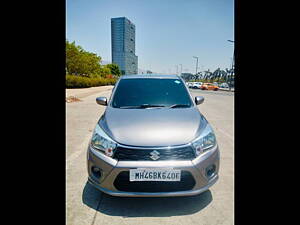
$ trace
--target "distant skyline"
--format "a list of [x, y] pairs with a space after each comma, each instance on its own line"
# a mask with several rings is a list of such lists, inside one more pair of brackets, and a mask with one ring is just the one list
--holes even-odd
[[192, 56], [199, 56], [198, 72], [209, 69], [212, 71], [220, 67], [221, 69], [230, 68], [232, 59], [234, 45], [226, 40], [234, 40], [234, 0], [150, 0], [91, 0], [87, 1], [79, 0], [67, 0], [66, 5], [66, 38], [70, 41], [75, 41], [76, 44], [82, 46], [85, 50], [93, 52], [100, 56], [104, 62], [111, 62], [111, 29], [110, 24], [111, 18], [118, 17], [126, 17], [136, 25], [136, 53], [139, 57], [139, 61], [138, 65], [139, 69], [150, 70], [159, 73], [176, 73], [176, 64], [180, 72], [180, 64], [182, 64], [183, 70], [182, 72], [195, 73], [196, 67], [196, 60]]

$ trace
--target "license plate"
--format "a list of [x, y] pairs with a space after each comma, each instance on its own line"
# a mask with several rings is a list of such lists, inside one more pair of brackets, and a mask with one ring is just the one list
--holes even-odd
[[130, 169], [130, 181], [180, 181], [181, 177], [181, 172], [180, 170], [172, 169], [160, 169], [154, 168], [156, 169], [149, 168], [143, 169], [145, 168], [140, 168], [136, 169]]

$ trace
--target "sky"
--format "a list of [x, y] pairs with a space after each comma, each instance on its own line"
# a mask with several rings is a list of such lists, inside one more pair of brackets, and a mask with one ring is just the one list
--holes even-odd
[[86, 50], [101, 56], [102, 60], [111, 62], [111, 18], [120, 17], [127, 17], [136, 27], [136, 51], [135, 53], [138, 57], [138, 68], [164, 74], [171, 73], [173, 74], [181, 70], [180, 64], [182, 64], [182, 72], [189, 73], [195, 73], [196, 69], [196, 60], [193, 56], [199, 57], [197, 72], [209, 69], [211, 72], [218, 68], [224, 69], [231, 67], [234, 44], [226, 40], [234, 40], [234, 0], [67, 0], [66, 5], [66, 39], [79, 45]]

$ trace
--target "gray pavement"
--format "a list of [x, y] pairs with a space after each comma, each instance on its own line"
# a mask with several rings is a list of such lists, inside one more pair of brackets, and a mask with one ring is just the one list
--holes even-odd
[[199, 106], [200, 110], [214, 128], [220, 149], [221, 157], [219, 173], [220, 177], [217, 183], [207, 191], [198, 196], [188, 197], [156, 198], [126, 198], [114, 197], [103, 194], [86, 183], [87, 179], [86, 158], [86, 149], [96, 123], [106, 108], [96, 104], [95, 98], [99, 96], [104, 96], [109, 97], [113, 86], [84, 89], [74, 89], [66, 91], [66, 95], [74, 95], [80, 98], [81, 102], [66, 103], [66, 123], [67, 130], [66, 137], [67, 141], [66, 152], [66, 212], [67, 214], [66, 221], [68, 225], [103, 224], [126, 224], [130, 225], [139, 224], [164, 224], [177, 225], [196, 224], [207, 225], [222, 224], [231, 225], [234, 223], [233, 204], [234, 198], [233, 185], [234, 179], [233, 174], [234, 120], [234, 93], [223, 91], [213, 91], [191, 90], [193, 96], [201, 95], [205, 97], [204, 103]]

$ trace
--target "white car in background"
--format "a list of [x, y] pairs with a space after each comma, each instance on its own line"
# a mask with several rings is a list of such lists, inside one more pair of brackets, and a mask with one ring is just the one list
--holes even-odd
[[186, 84], [188, 88], [192, 88], [193, 84], [193, 82], [186, 82]]
[[194, 84], [193, 83], [195, 82], [188, 82], [188, 88], [192, 88]]
[[200, 89], [200, 86], [204, 83], [200, 82], [193, 82], [192, 88], [196, 89]]
[[218, 87], [223, 88], [229, 88], [229, 85], [227, 83], [223, 83]]

